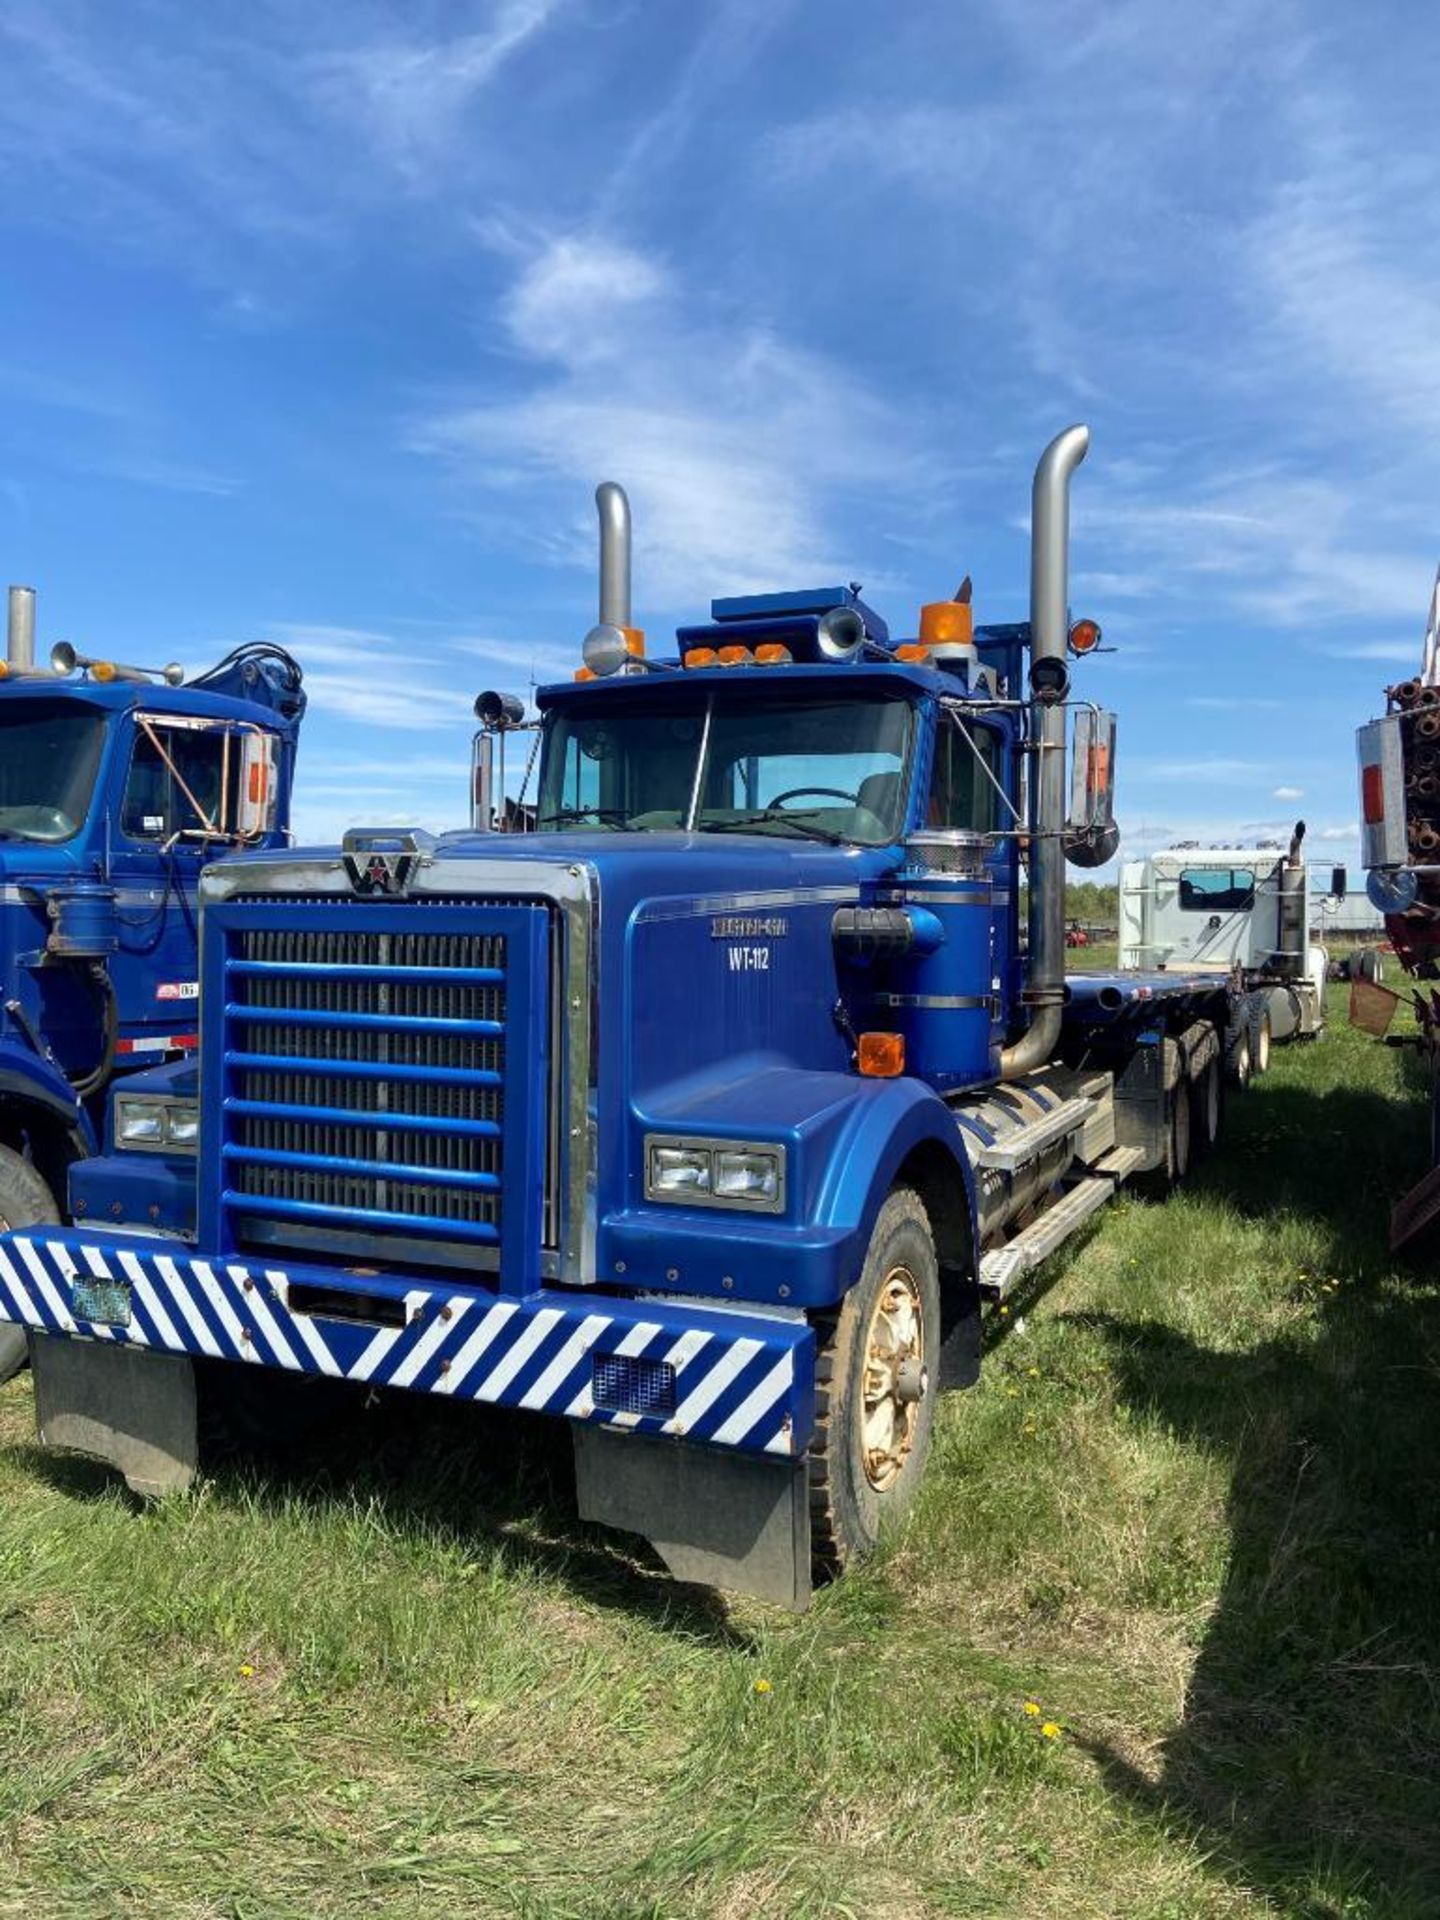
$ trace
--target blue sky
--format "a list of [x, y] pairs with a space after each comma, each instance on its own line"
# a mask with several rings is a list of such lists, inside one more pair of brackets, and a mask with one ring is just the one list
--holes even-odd
[[0, 575], [38, 585], [42, 638], [195, 669], [241, 638], [274, 637], [297, 651], [312, 693], [296, 822], [316, 839], [357, 821], [461, 822], [473, 693], [569, 673], [594, 610], [594, 481], [620, 478], [635, 505], [637, 614], [654, 638], [722, 592], [857, 578], [898, 629], [970, 571], [982, 620], [1024, 613], [1028, 477], [1044, 440], [1077, 417], [1094, 433], [1077, 485], [1072, 599], [1120, 649], [1084, 667], [1081, 689], [1121, 710], [1119, 808], [1128, 843], [1279, 830], [1303, 812], [1323, 853], [1354, 859], [1353, 728], [1416, 661], [1440, 539], [1439, 27], [1418, 4], [994, 0], [994, 4], [612, 0], [196, 5], [193, 0], [5, 0], [0, 9]]

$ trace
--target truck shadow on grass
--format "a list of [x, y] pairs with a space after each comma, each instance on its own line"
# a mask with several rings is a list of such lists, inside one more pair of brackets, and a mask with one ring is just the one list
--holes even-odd
[[1386, 1250], [1389, 1201], [1418, 1174], [1424, 1126], [1411, 1104], [1342, 1089], [1318, 1096], [1276, 1086], [1250, 1101], [1229, 1146], [1202, 1175], [1201, 1187], [1260, 1217], [1292, 1211], [1322, 1225], [1329, 1244], [1324, 1271], [1295, 1283], [1295, 1302], [1310, 1308], [1284, 1333], [1242, 1350], [1214, 1350], [1160, 1321], [1085, 1316], [1108, 1341], [1116, 1386], [1134, 1413], [1222, 1457], [1230, 1471], [1228, 1569], [1189, 1684], [1184, 1713], [1153, 1778], [1103, 1746], [1092, 1747], [1113, 1786], [1162, 1818], [1188, 1828], [1217, 1865], [1291, 1914], [1320, 1918], [1440, 1916], [1440, 1291], [1430, 1278], [1440, 1264], [1440, 1231], [1407, 1273]]
[[[247, 1406], [244, 1427], [220, 1417], [202, 1421], [202, 1467], [210, 1499], [240, 1510], [304, 1515], [321, 1526], [338, 1509], [373, 1506], [397, 1535], [421, 1538], [464, 1556], [498, 1560], [509, 1572], [558, 1580], [583, 1604], [624, 1611], [729, 1647], [749, 1647], [752, 1638], [734, 1625], [719, 1594], [672, 1581], [645, 1542], [589, 1526], [576, 1516], [569, 1425], [488, 1407], [458, 1406], [398, 1393], [370, 1396], [362, 1389], [317, 1382], [313, 1388], [269, 1376], [267, 1382], [290, 1392], [276, 1401], [276, 1431], [267, 1439], [256, 1430], [256, 1408]], [[118, 1480], [109, 1467], [36, 1447], [10, 1449], [18, 1464], [69, 1499], [111, 1498]], [[318, 1426], [305, 1403], [313, 1393], [323, 1401]], [[293, 1397], [301, 1416], [291, 1425], [285, 1401]]]

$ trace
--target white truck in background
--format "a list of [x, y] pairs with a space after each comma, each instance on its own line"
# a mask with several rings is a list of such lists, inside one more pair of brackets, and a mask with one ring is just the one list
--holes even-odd
[[[1237, 976], [1243, 991], [1227, 1042], [1227, 1074], [1238, 1085], [1267, 1070], [1272, 1043], [1318, 1036], [1324, 1029], [1328, 953], [1313, 935], [1314, 902], [1301, 849], [1306, 829], [1299, 821], [1288, 846], [1206, 847], [1183, 841], [1122, 867], [1118, 907], [1120, 969], [1146, 971], [1171, 967], [1189, 973], [1209, 969]], [[1344, 869], [1332, 870], [1332, 897], [1345, 895]]]

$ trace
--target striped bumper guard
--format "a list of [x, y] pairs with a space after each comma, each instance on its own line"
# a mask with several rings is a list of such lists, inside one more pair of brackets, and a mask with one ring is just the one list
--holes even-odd
[[804, 1319], [549, 1291], [516, 1299], [415, 1276], [393, 1275], [360, 1283], [331, 1269], [273, 1267], [195, 1257], [173, 1242], [63, 1230], [40, 1234], [33, 1230], [0, 1235], [0, 1318], [38, 1331], [265, 1366], [523, 1409], [756, 1453], [797, 1457], [808, 1447], [813, 1421], [813, 1334]]

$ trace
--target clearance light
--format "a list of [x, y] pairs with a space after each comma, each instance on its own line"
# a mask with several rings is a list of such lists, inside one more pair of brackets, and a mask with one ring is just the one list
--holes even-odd
[[896, 647], [894, 655], [895, 660], [910, 663], [920, 663], [928, 660], [931, 649], [929, 643], [906, 643]]
[[973, 606], [967, 601], [952, 600], [925, 604], [920, 611], [919, 639], [928, 646], [949, 645], [970, 646], [974, 642]]
[[749, 648], [742, 645], [730, 645], [719, 648], [716, 657], [718, 665], [725, 667], [740, 665], [749, 665], [754, 663], [754, 656]]
[[8, 662], [0, 659], [0, 681], [10, 677], [11, 668]]
[[711, 667], [717, 664], [717, 654], [715, 649], [707, 647], [699, 647], [688, 650], [684, 655], [683, 664], [686, 669], [697, 669]]
[[774, 642], [759, 644], [755, 649], [754, 658], [757, 665], [777, 665], [790, 664], [793, 659], [790, 649], [781, 643]]
[[115, 665], [106, 661], [92, 661], [90, 665], [90, 672], [93, 679], [99, 682], [106, 683], [113, 682], [117, 676], [117, 671]]
[[889, 1032], [867, 1032], [858, 1035], [857, 1054], [857, 1066], [860, 1073], [868, 1077], [889, 1078], [901, 1076], [905, 1070], [905, 1044], [903, 1035]]
[[1068, 637], [1070, 651], [1077, 655], [1083, 655], [1093, 650], [1101, 642], [1102, 630], [1098, 623], [1089, 619], [1078, 620], [1071, 628]]
[[575, 682], [589, 682], [595, 680], [597, 676], [593, 669], [588, 666], [583, 665], [574, 671], [573, 678]]

